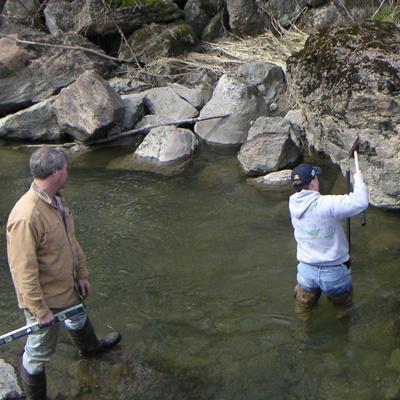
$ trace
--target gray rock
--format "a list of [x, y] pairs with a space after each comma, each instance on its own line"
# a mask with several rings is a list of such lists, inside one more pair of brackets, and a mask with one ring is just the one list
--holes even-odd
[[302, 112], [299, 108], [295, 110], [291, 110], [284, 116], [285, 120], [289, 121], [290, 126], [289, 130], [292, 141], [300, 148], [304, 148], [308, 147], [307, 136], [304, 128], [306, 123]]
[[126, 95], [140, 92], [151, 88], [147, 83], [128, 78], [123, 78], [115, 77], [108, 80], [109, 85], [117, 92], [121, 95]]
[[162, 87], [151, 89], [145, 92], [145, 104], [150, 113], [166, 117], [169, 119], [176, 120], [187, 119], [192, 118], [198, 115], [197, 109], [183, 99], [170, 87]]
[[299, 157], [299, 152], [295, 144], [291, 141], [287, 126], [283, 125], [281, 131], [277, 131], [275, 128], [270, 131], [253, 136], [243, 144], [238, 154], [239, 163], [246, 175], [261, 175], [270, 172], [276, 171], [294, 164]]
[[177, 83], [173, 83], [169, 85], [175, 93], [179, 95], [183, 99], [189, 103], [197, 109], [201, 109], [211, 98], [212, 92], [206, 85], [198, 85], [192, 88]]
[[239, 68], [234, 75], [249, 85], [254, 85], [264, 97], [268, 105], [286, 90], [286, 80], [284, 71], [280, 66], [272, 63], [260, 61], [256, 61], [245, 64]]
[[40, 0], [23, 0], [25, 1], [17, 0], [7, 0], [4, 5], [3, 10], [3, 14], [6, 15], [18, 18], [33, 18], [38, 11], [40, 4]]
[[142, 128], [146, 126], [151, 126], [158, 125], [164, 123], [173, 122], [173, 120], [165, 116], [153, 114], [149, 114], [147, 115], [146, 115], [137, 123], [136, 128]]
[[118, 7], [113, 7], [111, 19], [109, 11], [104, 8], [104, 3], [100, 0], [93, 0], [84, 2], [84, 6], [79, 6], [81, 0], [74, 0], [75, 7], [78, 11], [78, 15], [73, 19], [76, 21], [74, 30], [87, 35], [98, 35], [105, 36], [119, 33], [118, 28], [128, 34], [140, 28], [145, 25], [153, 22], [158, 23], [166, 23], [174, 21], [182, 17], [183, 13], [173, 0], [165, 0], [154, 2], [148, 2], [148, 4]]
[[19, 112], [12, 114], [0, 119], [0, 137], [5, 139], [39, 141], [56, 142], [60, 140], [64, 137], [64, 133], [59, 127], [53, 106], [54, 98], [45, 100]]
[[224, 10], [220, 10], [212, 17], [208, 23], [204, 28], [200, 36], [203, 41], [207, 41], [211, 42], [218, 38], [225, 36], [224, 15]]
[[137, 122], [143, 118], [145, 113], [145, 109], [144, 100], [145, 94], [132, 94], [130, 95], [122, 95], [121, 97], [125, 108], [123, 124], [122, 129], [127, 130], [132, 129], [137, 123]]
[[266, 14], [261, 12], [257, 6], [257, 0], [226, 0], [226, 5], [230, 27], [233, 33], [240, 35], [257, 34], [264, 32], [268, 24], [268, 19]]
[[[61, 49], [38, 46], [28, 48], [11, 40], [3, 38], [0, 42], [0, 53], [5, 54], [0, 63], [0, 116], [20, 110], [54, 95], [62, 88], [70, 84], [87, 69], [93, 69], [102, 75], [110, 66], [110, 62], [91, 54], [78, 51], [66, 51]], [[72, 45], [94, 48], [87, 40], [77, 34], [59, 35], [45, 35], [38, 32], [21, 37], [23, 39], [52, 44]]]
[[135, 158], [144, 159], [154, 162], [158, 164], [175, 162], [184, 158], [190, 157], [193, 153], [197, 145], [197, 140], [194, 134], [190, 130], [179, 128], [172, 126], [160, 127], [152, 129], [135, 152]]
[[219, 115], [230, 114], [228, 118], [220, 119], [221, 118], [197, 122], [195, 126], [195, 132], [203, 139], [208, 142], [220, 144], [240, 144], [245, 141], [252, 121], [256, 120], [260, 116], [266, 113], [267, 107], [263, 97], [255, 88], [250, 87], [236, 78], [223, 75], [219, 81], [210, 100], [201, 111], [200, 117], [207, 117]]
[[202, 2], [197, 0], [188, 0], [185, 6], [184, 10], [185, 20], [192, 28], [197, 35], [200, 36], [203, 30], [210, 20], [211, 17], [209, 16], [202, 6]]
[[343, 2], [330, 2], [320, 7], [314, 8], [310, 10], [305, 15], [301, 22], [307, 27], [308, 30], [320, 30], [334, 25], [338, 26], [341, 25], [358, 23], [365, 19], [369, 19], [380, 3], [376, 3], [375, 9], [372, 4], [368, 7], [363, 0], [358, 1], [347, 1], [345, 5]]
[[327, 3], [330, 0], [305, 0], [305, 3], [310, 6], [313, 7], [317, 7]]
[[290, 27], [290, 25], [296, 22], [302, 11], [305, 5], [305, 0], [269, 0], [267, 5], [269, 11], [278, 22], [285, 28]]
[[44, 10], [45, 22], [48, 29], [51, 34], [55, 34], [59, 32], [64, 32], [66, 33], [72, 31], [74, 28], [74, 18], [76, 10], [75, 2], [64, 0], [49, 0], [46, 5]]
[[14, 368], [9, 364], [4, 361], [5, 360], [0, 359], [0, 400], [12, 400], [23, 399], [24, 395], [18, 383], [18, 380]]
[[348, 161], [348, 154], [356, 138], [360, 139], [359, 159], [361, 168], [370, 190], [370, 202], [377, 207], [400, 208], [400, 144], [398, 139], [400, 132], [400, 101], [398, 97], [400, 82], [396, 71], [400, 70], [400, 28], [390, 24], [369, 22], [360, 25], [333, 27], [309, 37], [305, 49], [288, 59], [288, 68], [291, 97], [297, 101], [305, 116], [307, 138], [309, 143], [317, 149], [329, 155], [333, 162], [340, 166], [343, 173], [349, 168], [354, 169], [353, 161]]
[[150, 131], [133, 155], [124, 156], [114, 160], [108, 166], [109, 169], [132, 169], [152, 172], [167, 175], [174, 175], [182, 172], [187, 166], [197, 146], [198, 142], [196, 137], [190, 130], [179, 128], [172, 126], [155, 128]]
[[161, 57], [171, 57], [181, 54], [193, 46], [197, 41], [197, 36], [190, 26], [185, 21], [177, 21], [167, 25], [157, 24], [153, 23], [135, 31], [128, 39], [129, 46], [124, 42], [121, 46], [119, 52], [119, 58], [127, 61], [136, 59], [142, 63], [146, 64]]
[[88, 71], [83, 74], [71, 85], [61, 91], [54, 104], [58, 122], [61, 128], [79, 140], [85, 141], [98, 138], [103, 137], [111, 130], [120, 130], [123, 124], [124, 112], [124, 104], [121, 98], [108, 84], [103, 78], [93, 71]]

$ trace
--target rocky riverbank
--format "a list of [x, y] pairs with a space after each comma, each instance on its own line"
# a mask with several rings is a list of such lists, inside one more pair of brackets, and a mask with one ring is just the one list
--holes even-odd
[[[0, 137], [3, 145], [27, 144], [66, 145], [75, 156], [108, 145], [125, 146], [127, 154], [112, 161], [108, 168], [142, 170], [165, 174], [181, 173], [189, 164], [201, 141], [237, 149], [238, 166], [250, 183], [287, 191], [290, 168], [300, 161], [304, 151], [313, 148], [328, 155], [344, 171], [354, 168], [347, 155], [356, 138], [360, 140], [360, 164], [371, 191], [371, 203], [378, 207], [400, 209], [399, 87], [400, 83], [399, 28], [392, 24], [368, 21], [382, 2], [311, 0], [181, 0], [137, 1], [69, 0], [2, 0], [0, 4], [0, 52]], [[2, 377], [11, 376], [11, 383], [2, 384], [8, 391], [1, 398], [12, 398], [22, 394], [10, 372], [0, 372]], [[1, 371], [9, 371], [9, 365], [0, 364]]]
[[[136, 169], [168, 174], [181, 172], [196, 151], [199, 140], [218, 145], [238, 146], [238, 164], [245, 175], [254, 177], [289, 168], [301, 160], [304, 145], [325, 153], [344, 171], [351, 167], [347, 154], [356, 138], [362, 142], [361, 163], [371, 190], [371, 204], [381, 207], [399, 208], [400, 193], [394, 183], [398, 181], [397, 115], [398, 59], [397, 39], [398, 29], [394, 25], [365, 21], [380, 4], [372, 2], [368, 6], [359, 1], [255, 1], [232, 0], [213, 2], [206, 0], [142, 2], [92, 0], [88, 1], [26, 1], [6, 0], [3, 6], [0, 29], [0, 48], [4, 56], [0, 68], [0, 137], [7, 143], [18, 140], [39, 143], [77, 142], [87, 150], [100, 143], [127, 144], [116, 139], [120, 135], [131, 136], [128, 155], [112, 162], [109, 168]], [[273, 51], [293, 34], [295, 21], [306, 33], [297, 33], [295, 45], [280, 52]], [[243, 44], [253, 50], [250, 54], [238, 51]], [[255, 46], [248, 35], [263, 38]], [[223, 47], [227, 34], [231, 44], [229, 51]]]

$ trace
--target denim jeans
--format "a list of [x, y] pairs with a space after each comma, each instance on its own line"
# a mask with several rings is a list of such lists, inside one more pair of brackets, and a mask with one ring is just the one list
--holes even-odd
[[[27, 372], [33, 375], [41, 373], [46, 363], [50, 361], [51, 355], [55, 352], [56, 348], [59, 329], [61, 324], [57, 324], [42, 329], [29, 335], [28, 335], [22, 360], [23, 365]], [[87, 317], [87, 314], [85, 313], [63, 321], [64, 326], [69, 330], [79, 330], [83, 327]], [[28, 310], [24, 310], [27, 325], [37, 322], [35, 318]], [[62, 311], [62, 309], [58, 309], [56, 310], [52, 310], [54, 313]]]
[[352, 290], [351, 269], [344, 264], [336, 266], [316, 266], [300, 262], [297, 268], [298, 271], [297, 276], [297, 284], [305, 290], [309, 292], [315, 292], [321, 290], [326, 295], [330, 297], [338, 297]]

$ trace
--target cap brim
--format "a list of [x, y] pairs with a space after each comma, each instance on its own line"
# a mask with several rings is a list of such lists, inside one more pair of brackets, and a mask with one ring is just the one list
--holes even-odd
[[315, 170], [316, 175], [322, 174], [320, 173], [322, 172], [321, 168], [314, 166], [313, 167], [314, 171]]

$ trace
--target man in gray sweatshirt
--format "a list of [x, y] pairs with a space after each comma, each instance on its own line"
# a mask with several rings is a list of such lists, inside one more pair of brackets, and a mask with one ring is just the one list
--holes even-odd
[[297, 258], [299, 262], [297, 267], [296, 308], [300, 317], [307, 317], [309, 311], [317, 302], [322, 292], [339, 308], [349, 308], [352, 300], [352, 287], [349, 248], [342, 222], [345, 219], [360, 213], [368, 207], [368, 190], [361, 172], [355, 172], [354, 177], [354, 191], [347, 195], [320, 195], [319, 190], [319, 182], [318, 178], [322, 169], [306, 164], [300, 164], [292, 171], [291, 182], [297, 193], [290, 196], [289, 207], [297, 248]]

